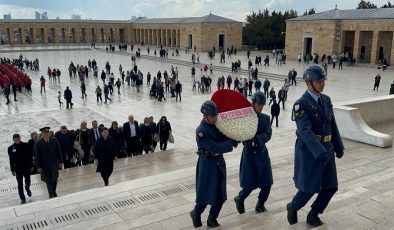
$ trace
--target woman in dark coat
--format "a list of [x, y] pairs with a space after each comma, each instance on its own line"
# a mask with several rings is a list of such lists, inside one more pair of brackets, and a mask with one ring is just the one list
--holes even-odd
[[117, 121], [113, 121], [110, 129], [109, 130], [109, 135], [114, 139], [116, 146], [116, 156], [120, 157], [122, 155], [121, 152], [122, 149], [124, 145], [124, 141], [123, 136], [122, 129], [118, 127], [118, 125]]
[[166, 150], [167, 146], [167, 141], [168, 143], [169, 136], [172, 130], [171, 131], [171, 126], [169, 122], [167, 120], [166, 116], [162, 116], [158, 124], [157, 123], [157, 128], [156, 132], [159, 134], [160, 140], [160, 150]]
[[95, 149], [95, 163], [97, 166], [96, 172], [100, 172], [102, 177], [104, 181], [105, 186], [108, 186], [109, 182], [109, 178], [111, 175], [113, 171], [113, 166], [114, 160], [117, 160], [116, 151], [116, 145], [114, 140], [115, 139], [110, 136], [109, 137], [109, 132], [108, 128], [103, 128], [102, 135], [96, 142]]
[[[89, 133], [90, 130], [87, 128], [87, 124], [86, 121], [82, 121], [80, 127], [81, 128], [76, 131], [76, 141], [78, 141], [81, 146], [81, 147], [84, 152], [83, 159], [78, 159], [79, 161], [82, 160], [82, 164], [85, 165], [86, 165], [90, 162], [89, 161], [90, 152], [92, 145]], [[76, 163], [79, 165], [80, 163], [81, 162]]]
[[145, 152], [145, 154], [148, 154], [151, 150], [152, 152], [153, 138], [153, 132], [149, 122], [149, 118], [147, 117], [144, 118], [144, 123], [140, 125], [141, 140], [143, 148], [143, 149]]

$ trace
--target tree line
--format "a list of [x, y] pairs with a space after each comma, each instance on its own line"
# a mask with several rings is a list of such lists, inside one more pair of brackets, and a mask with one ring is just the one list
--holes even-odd
[[[298, 17], [300, 16], [297, 11], [293, 10], [281, 11], [273, 11], [271, 12], [267, 9], [262, 11], [254, 12], [246, 16], [246, 21], [243, 30], [243, 45], [249, 48], [256, 48], [262, 50], [283, 49], [285, 42], [286, 25], [285, 21], [289, 19]], [[363, 9], [378, 8], [377, 5], [365, 0], [361, 0], [357, 5], [356, 9]], [[302, 16], [314, 14], [316, 13], [316, 9], [314, 7], [303, 12]], [[394, 4], [389, 1], [387, 3], [381, 6], [381, 8], [394, 8]]]

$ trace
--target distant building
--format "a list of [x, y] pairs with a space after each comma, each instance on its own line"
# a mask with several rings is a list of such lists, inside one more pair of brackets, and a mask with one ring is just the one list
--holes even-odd
[[375, 9], [358, 9], [342, 10], [336, 9], [291, 19], [286, 21], [286, 39], [285, 52], [288, 59], [295, 60], [300, 53], [302, 57], [307, 56], [311, 56], [316, 53], [321, 57], [325, 54], [330, 55], [334, 53], [337, 55], [343, 54], [347, 57], [353, 58], [356, 63], [375, 64], [381, 63], [385, 60], [389, 63], [394, 64], [394, 8], [379, 8]]
[[71, 19], [76, 20], [81, 20], [81, 15], [73, 14], [71, 17]]
[[232, 48], [241, 49], [242, 41], [242, 33], [243, 23], [234, 20], [211, 14], [200, 17], [166, 18], [156, 18], [136, 17], [130, 20], [84, 20], [54, 19], [42, 20], [43, 16], [47, 16], [45, 12], [41, 14], [40, 20], [24, 19], [14, 19], [11, 21], [4, 21], [0, 20], [0, 37], [6, 37], [9, 44], [24, 44], [24, 40], [16, 39], [13, 33], [8, 33], [5, 31], [25, 31], [25, 28], [32, 28], [28, 34], [32, 44], [65, 43], [88, 43], [92, 42], [103, 43], [118, 43], [141, 44], [152, 46], [161, 46], [170, 48], [191, 49], [201, 51], [208, 51]]
[[41, 14], [39, 12], [35, 11], [35, 19], [41, 19]]
[[10, 13], [8, 14], [4, 14], [4, 20], [11, 20], [11, 14]]
[[56, 20], [59, 20], [61, 18], [58, 16], [57, 15]]
[[48, 19], [47, 12], [46, 11], [41, 14], [41, 19], [46, 20]]

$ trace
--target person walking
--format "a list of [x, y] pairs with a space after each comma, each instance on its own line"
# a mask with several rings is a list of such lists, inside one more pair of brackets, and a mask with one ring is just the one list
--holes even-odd
[[266, 102], [266, 96], [260, 91], [256, 91], [252, 97], [252, 106], [258, 118], [257, 131], [254, 137], [247, 141], [243, 142], [243, 148], [240, 166], [240, 185], [242, 189], [234, 199], [237, 210], [240, 214], [245, 213], [244, 201], [251, 193], [255, 189], [260, 188], [260, 190], [255, 208], [256, 213], [261, 213], [267, 211], [265, 207], [265, 203], [267, 200], [273, 183], [272, 170], [267, 148], [266, 143], [271, 139], [272, 131], [268, 115], [261, 113]]
[[377, 91], [380, 85], [381, 78], [380, 74], [377, 74], [377, 75], [374, 80], [374, 86], [373, 90], [375, 90], [376, 89]]
[[342, 158], [344, 154], [344, 148], [338, 128], [335, 119], [330, 97], [322, 93], [324, 89], [326, 77], [322, 68], [317, 65], [312, 65], [305, 69], [303, 76], [307, 86], [307, 91], [295, 103], [293, 107], [292, 120], [295, 121], [297, 128], [297, 138], [295, 146], [294, 177], [295, 186], [298, 190], [291, 202], [287, 204], [287, 218], [290, 225], [298, 223], [297, 211], [306, 205], [315, 193], [319, 193], [312, 205], [306, 219], [306, 223], [314, 227], [324, 224], [321, 220], [318, 215], [323, 213], [331, 199], [338, 189], [338, 183], [335, 157]]
[[64, 92], [64, 97], [66, 101], [66, 107], [68, 110], [69, 106], [71, 108], [73, 107], [72, 98], [72, 92], [69, 88], [69, 86], [67, 86], [65, 91]]
[[44, 94], [46, 92], [45, 89], [45, 85], [46, 81], [44, 77], [42, 76], [41, 75], [40, 82], [40, 92], [41, 94], [44, 89]]
[[100, 86], [97, 86], [95, 91], [97, 100], [97, 102], [99, 102], [99, 98], [101, 103], [102, 101], [102, 90]]
[[10, 102], [9, 96], [10, 94], [10, 85], [5, 85], [4, 88], [3, 92], [5, 97], [6, 97], [7, 102], [6, 103], [7, 106]]
[[63, 104], [62, 100], [62, 96], [61, 91], [58, 91], [58, 95], [57, 96], [59, 104], [59, 106], [60, 108]]
[[83, 80], [81, 83], [81, 86], [82, 98], [86, 98], [87, 97], [86, 90], [86, 86]]
[[29, 197], [33, 196], [30, 189], [31, 182], [30, 175], [33, 171], [33, 155], [29, 150], [27, 144], [21, 141], [21, 138], [19, 134], [13, 134], [13, 144], [8, 147], [8, 151], [10, 166], [11, 171], [13, 176], [15, 176], [18, 184], [18, 190], [19, 196], [21, 200], [21, 204], [26, 204], [26, 199], [24, 194], [23, 185], [23, 179], [25, 179], [25, 189]]
[[179, 101], [181, 101], [181, 99], [182, 85], [178, 80], [175, 86], [176, 99], [176, 103], [178, 101], [178, 97], [179, 97]]
[[279, 107], [281, 102], [282, 102], [282, 108], [285, 109], [285, 108], [286, 92], [283, 86], [279, 91], [278, 94], [278, 99], [279, 99], [278, 103]]
[[103, 103], [107, 103], [107, 99], [108, 100], [112, 101], [111, 97], [110, 99], [109, 96], [109, 92], [110, 94], [109, 87], [105, 84], [104, 83], [104, 88], [105, 102]]
[[271, 107], [271, 119], [270, 123], [272, 127], [273, 120], [275, 119], [276, 121], [276, 127], [278, 127], [278, 117], [280, 113], [280, 105], [275, 101], [277, 100], [273, 100], [273, 103]]
[[42, 138], [36, 142], [34, 149], [37, 169], [41, 176], [41, 180], [45, 182], [48, 190], [49, 198], [57, 197], [56, 191], [59, 173], [59, 168], [63, 169], [63, 159], [59, 143], [55, 137], [50, 137], [49, 133], [50, 127], [44, 127], [40, 129]]
[[269, 107], [273, 101], [274, 100], [276, 100], [276, 94], [274, 88], [272, 87], [269, 94], [270, 98]]
[[390, 88], [389, 95], [390, 95], [394, 94], [394, 80], [393, 83], [392, 83]]
[[160, 150], [166, 151], [165, 150], [167, 149], [167, 145], [170, 133], [172, 132], [171, 126], [169, 122], [167, 120], [166, 116], [162, 116], [160, 120], [157, 125], [157, 128], [156, 133], [158, 133], [160, 138]]
[[116, 86], [118, 90], [118, 95], [122, 94], [120, 92], [120, 88], [122, 84], [121, 80], [119, 79], [121, 78], [118, 78], [115, 84], [116, 84]]
[[97, 166], [96, 172], [100, 172], [104, 182], [104, 185], [107, 186], [109, 185], [109, 178], [111, 175], [113, 171], [113, 167], [114, 161], [118, 160], [117, 159], [116, 150], [116, 144], [113, 138], [114, 137], [109, 136], [109, 132], [108, 128], [104, 127], [102, 131], [101, 136], [96, 142], [94, 150], [96, 151], [94, 152], [95, 158], [95, 163]]
[[232, 151], [234, 146], [237, 146], [238, 143], [227, 138], [219, 131], [215, 125], [217, 120], [218, 112], [216, 105], [213, 101], [207, 100], [202, 105], [200, 110], [203, 115], [203, 119], [196, 130], [196, 138], [199, 155], [196, 168], [196, 204], [190, 215], [194, 228], [202, 227], [201, 216], [208, 204], [211, 206], [207, 222], [207, 227], [214, 228], [220, 226], [217, 219], [224, 203], [227, 199], [226, 182], [226, 164], [222, 154]]
[[268, 78], [266, 78], [263, 84], [264, 93], [268, 99], [269, 95], [269, 94], [268, 90], [270, 86], [270, 80], [269, 82]]

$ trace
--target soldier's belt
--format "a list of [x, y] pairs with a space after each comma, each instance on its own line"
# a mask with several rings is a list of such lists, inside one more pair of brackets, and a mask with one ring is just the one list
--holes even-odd
[[323, 143], [324, 142], [330, 142], [332, 138], [332, 136], [330, 135], [323, 136], [321, 135], [316, 135], [317, 139], [321, 142]]
[[204, 150], [200, 150], [196, 153], [200, 156], [211, 156], [213, 157], [222, 155], [223, 154], [217, 153], [210, 153]]

